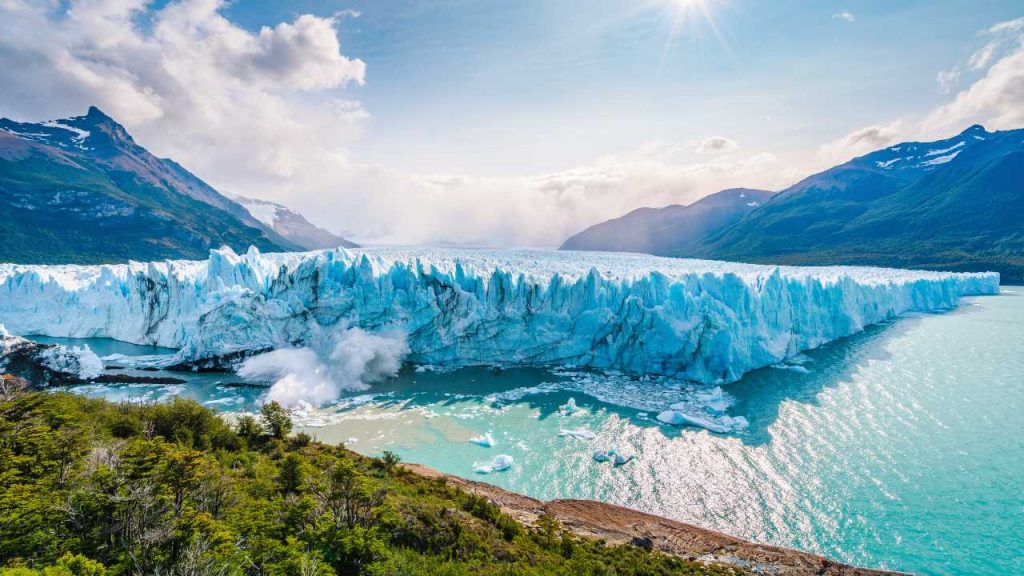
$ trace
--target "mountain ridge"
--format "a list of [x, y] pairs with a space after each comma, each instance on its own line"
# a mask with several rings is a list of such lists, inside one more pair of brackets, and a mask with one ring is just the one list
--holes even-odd
[[642, 207], [634, 210], [621, 217], [593, 225], [566, 240], [559, 249], [566, 250], [598, 250], [648, 253], [658, 255], [668, 255], [672, 250], [685, 246], [714, 231], [733, 223], [764, 202], [772, 195], [770, 191], [746, 188], [731, 188], [712, 194], [688, 205], [677, 204], [659, 208]]
[[302, 215], [279, 203], [237, 195], [233, 195], [232, 199], [246, 210], [256, 219], [288, 240], [308, 250], [327, 249], [339, 247], [353, 248], [358, 247], [356, 243], [328, 231], [311, 223]]
[[[1024, 129], [990, 132], [980, 125], [973, 125], [954, 136], [930, 142], [904, 142], [882, 148], [817, 173], [773, 195], [739, 219], [711, 229], [683, 243], [675, 240], [670, 230], [651, 242], [671, 245], [645, 251], [654, 254], [768, 264], [816, 265], [848, 264], [963, 271], [998, 271], [1008, 282], [1024, 282], [1024, 196]], [[597, 228], [627, 218], [635, 212], [590, 228]]]
[[933, 142], [906, 142], [880, 149], [809, 177], [783, 191], [738, 222], [707, 237], [696, 248], [682, 247], [672, 255], [782, 264], [860, 264], [965, 271], [998, 270], [1008, 282], [1024, 281], [1024, 171], [1024, 129], [990, 132], [975, 124], [953, 137]]
[[0, 119], [0, 205], [6, 217], [0, 224], [0, 232], [6, 241], [0, 244], [0, 261], [27, 263], [74, 263], [89, 264], [173, 258], [203, 258], [212, 249], [227, 245], [240, 252], [253, 245], [263, 251], [282, 251], [307, 249], [259, 221], [246, 208], [221, 193], [175, 161], [157, 157], [135, 142], [125, 128], [93, 105], [85, 115], [36, 123]]

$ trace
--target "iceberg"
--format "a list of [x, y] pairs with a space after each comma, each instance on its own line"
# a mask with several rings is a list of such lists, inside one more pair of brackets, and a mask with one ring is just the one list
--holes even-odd
[[[662, 411], [657, 417], [657, 420], [663, 423], [676, 426], [684, 426], [689, 425], [706, 429], [710, 431], [723, 434], [735, 431], [735, 428], [724, 423], [719, 423], [707, 418], [696, 416], [691, 416], [675, 410]], [[735, 420], [731, 419], [727, 422], [731, 423]], [[747, 421], [743, 419], [744, 424]]]
[[514, 460], [512, 456], [504, 454], [502, 454], [495, 457], [490, 464], [474, 464], [474, 472], [481, 474], [486, 474], [508, 470], [513, 466]]
[[570, 397], [566, 405], [562, 406], [561, 409], [565, 416], [569, 416], [579, 411], [579, 407], [578, 407], [574, 398]]
[[207, 368], [234, 367], [248, 357], [273, 350], [314, 346], [324, 333], [358, 329], [370, 334], [403, 333], [410, 363], [450, 368], [473, 365], [586, 367], [665, 376], [709, 384], [729, 383], [755, 369], [775, 365], [802, 352], [908, 312], [949, 309], [963, 296], [999, 293], [998, 273], [962, 274], [860, 267], [784, 267], [669, 258], [632, 254], [531, 250], [470, 250], [415, 248], [342, 249], [301, 253], [261, 254], [256, 248], [240, 255], [226, 248], [212, 251], [206, 261], [171, 261], [94, 266], [57, 266], [0, 264], [0, 320], [11, 333], [85, 338], [98, 337], [177, 348], [176, 365]]
[[476, 444], [483, 447], [493, 447], [495, 444], [494, 438], [490, 432], [484, 434], [470, 438], [469, 442]]

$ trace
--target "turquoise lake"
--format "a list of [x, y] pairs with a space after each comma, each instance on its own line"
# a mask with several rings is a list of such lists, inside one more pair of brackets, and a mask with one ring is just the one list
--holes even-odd
[[[404, 459], [541, 498], [588, 498], [616, 503], [751, 539], [816, 552], [851, 564], [939, 575], [1000, 575], [1024, 572], [1024, 290], [1008, 286], [1002, 295], [966, 299], [963, 306], [947, 313], [909, 316], [810, 352], [804, 365], [761, 369], [724, 388], [730, 415], [746, 417], [750, 427], [733, 435], [661, 425], [654, 419], [659, 407], [693, 398], [695, 391], [685, 384], [618, 374], [521, 369], [501, 371], [483, 368], [447, 372], [408, 368], [396, 379], [344, 397], [332, 406], [296, 413], [301, 429], [324, 441], [339, 442], [368, 455], [391, 449]], [[228, 374], [187, 375], [186, 385], [80, 386], [72, 391], [114, 399], [156, 401], [176, 396], [191, 397], [225, 413], [257, 409], [263, 390]], [[107, 341], [83, 340], [99, 354], [156, 354], [170, 351]], [[510, 470], [483, 475], [473, 469], [500, 454], [515, 458]], [[622, 467], [593, 460], [593, 451], [609, 449], [637, 456]], [[469, 439], [490, 432], [496, 445], [482, 448]], [[572, 397], [581, 410], [568, 416], [562, 409]]]

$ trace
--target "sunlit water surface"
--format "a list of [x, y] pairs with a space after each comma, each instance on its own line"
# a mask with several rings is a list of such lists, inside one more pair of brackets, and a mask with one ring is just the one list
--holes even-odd
[[[726, 387], [730, 415], [747, 417], [751, 426], [741, 434], [719, 435], [698, 429], [661, 426], [653, 419], [658, 408], [693, 395], [670, 382], [637, 380], [624, 375], [518, 370], [466, 369], [447, 373], [407, 369], [395, 380], [342, 398], [337, 405], [296, 415], [306, 433], [373, 455], [385, 450], [449, 473], [472, 477], [539, 498], [587, 498], [617, 503], [755, 540], [816, 552], [853, 564], [933, 574], [1004, 575], [1024, 572], [1024, 289], [1007, 288], [1001, 296], [967, 299], [964, 306], [949, 313], [907, 317], [808, 353], [807, 373], [769, 367]], [[124, 400], [159, 400], [177, 396], [191, 397], [225, 412], [257, 409], [263, 389], [244, 385], [235, 375], [187, 375], [187, 385], [76, 386], [78, 393]], [[107, 341], [86, 341], [100, 354], [154, 354], [168, 351]], [[497, 454], [510, 454], [516, 463], [509, 471], [475, 475], [473, 465], [487, 463]], [[637, 459], [618, 468], [591, 458], [596, 449], [635, 453]], [[470, 437], [491, 432], [496, 446], [488, 448], [469, 443]], [[572, 396], [583, 410], [567, 417], [560, 409]], [[567, 429], [594, 433], [593, 440], [558, 435]]]

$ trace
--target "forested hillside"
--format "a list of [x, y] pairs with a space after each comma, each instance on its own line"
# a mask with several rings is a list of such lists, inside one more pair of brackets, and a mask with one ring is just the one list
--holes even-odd
[[596, 575], [737, 574], [737, 569], [675, 558], [632, 545], [614, 546], [572, 536], [550, 518], [542, 518], [536, 528], [522, 525], [488, 501], [444, 482], [408, 472], [391, 453], [380, 459], [365, 458], [340, 447], [321, 445], [302, 434], [292, 435], [289, 414], [273, 403], [265, 406], [261, 417], [246, 416], [231, 425], [195, 402], [179, 400], [169, 404], [145, 405], [114, 404], [61, 393], [16, 393], [0, 403], [0, 576], [202, 575], [333, 575], [592, 574]]

